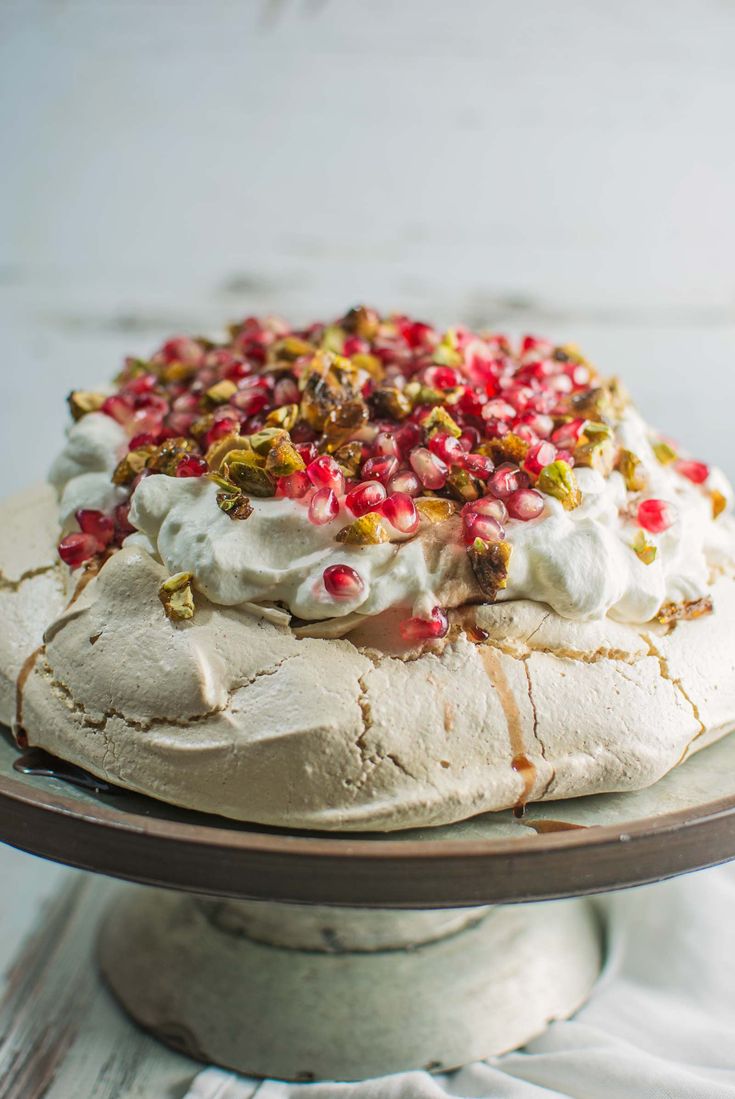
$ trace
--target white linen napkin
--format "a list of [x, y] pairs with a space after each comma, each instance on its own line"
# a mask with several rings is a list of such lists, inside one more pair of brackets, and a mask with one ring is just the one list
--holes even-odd
[[608, 895], [599, 900], [608, 925], [609, 947], [605, 970], [588, 1003], [572, 1021], [555, 1023], [522, 1051], [469, 1066], [449, 1075], [433, 1077], [421, 1071], [352, 1084], [295, 1084], [245, 1079], [211, 1068], [198, 1075], [186, 1099], [471, 1099], [735, 1099], [735, 864], [656, 885]]

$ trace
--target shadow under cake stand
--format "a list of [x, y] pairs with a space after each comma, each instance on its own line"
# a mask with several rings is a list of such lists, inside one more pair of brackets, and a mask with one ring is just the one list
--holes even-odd
[[568, 1017], [587, 1000], [601, 968], [604, 932], [590, 894], [658, 880], [735, 858], [735, 735], [694, 756], [649, 790], [529, 806], [522, 820], [509, 813], [488, 814], [453, 826], [382, 835], [293, 833], [183, 811], [128, 792], [85, 790], [54, 777], [17, 773], [18, 750], [0, 739], [0, 839], [16, 847], [62, 863], [146, 885], [124, 891], [101, 924], [98, 953], [101, 973], [133, 1019], [165, 1042], [195, 1058], [252, 1075], [296, 1080], [359, 1079], [409, 1069], [445, 1070], [522, 1046], [555, 1019]]

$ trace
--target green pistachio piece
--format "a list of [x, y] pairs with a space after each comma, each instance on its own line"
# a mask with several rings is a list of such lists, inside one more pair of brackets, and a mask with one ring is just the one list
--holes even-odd
[[265, 421], [267, 425], [277, 427], [289, 431], [294, 427], [299, 417], [300, 409], [298, 404], [287, 404], [271, 411], [267, 416]]
[[458, 465], [453, 465], [448, 473], [446, 485], [453, 497], [462, 502], [477, 500], [482, 493], [482, 484], [476, 479], [471, 477], [469, 473]]
[[632, 548], [638, 557], [644, 564], [649, 565], [655, 561], [657, 556], [657, 548], [655, 544], [648, 539], [645, 532], [641, 529], [637, 533], [632, 544]]
[[641, 461], [634, 452], [623, 448], [619, 453], [617, 463], [617, 467], [624, 479], [628, 492], [640, 492], [644, 490], [646, 485], [646, 480]]
[[496, 598], [497, 592], [506, 587], [510, 559], [512, 551], [511, 545], [505, 541], [495, 542], [488, 542], [477, 537], [468, 550], [469, 559], [478, 584], [485, 595], [492, 601]]
[[281, 427], [270, 426], [264, 428], [248, 437], [250, 446], [255, 453], [263, 457], [267, 456], [270, 450], [281, 441], [289, 439], [288, 432]]
[[227, 404], [237, 391], [237, 386], [235, 382], [229, 379], [225, 379], [212, 386], [206, 391], [204, 396], [206, 405], [210, 407]]
[[305, 469], [305, 463], [303, 459], [287, 437], [278, 440], [268, 453], [265, 467], [267, 472], [274, 477], [288, 476], [295, 472]]
[[78, 390], [70, 393], [67, 399], [72, 416], [75, 421], [79, 420], [87, 414], [98, 411], [102, 406], [106, 399], [106, 394], [93, 391], [86, 391]]
[[183, 572], [175, 575], [166, 580], [160, 587], [159, 596], [168, 617], [173, 620], [188, 620], [194, 616], [195, 608], [192, 586], [193, 574], [189, 572]]
[[379, 418], [388, 417], [398, 421], [405, 419], [412, 411], [413, 403], [410, 397], [406, 392], [395, 387], [386, 386], [376, 389], [371, 395], [369, 399], [372, 408]]
[[678, 459], [678, 452], [667, 442], [663, 440], [658, 440], [652, 444], [652, 448], [655, 455], [659, 462], [663, 465], [669, 465]]
[[242, 450], [230, 452], [225, 459], [221, 471], [227, 480], [233, 483], [237, 488], [250, 495], [263, 498], [273, 496], [275, 492], [275, 481], [265, 469], [265, 459], [254, 452]]
[[338, 542], [355, 545], [371, 545], [384, 543], [390, 540], [389, 534], [381, 517], [376, 512], [369, 512], [357, 519], [351, 524], [341, 529], [335, 537]]
[[557, 460], [545, 467], [539, 475], [536, 485], [537, 489], [560, 500], [565, 510], [571, 511], [578, 507], [582, 500], [582, 495], [574, 473], [568, 463], [562, 460]]
[[226, 491], [217, 494], [216, 500], [220, 509], [227, 514], [233, 520], [245, 520], [252, 514], [253, 509], [247, 496], [237, 491]]
[[422, 426], [428, 437], [430, 437], [437, 432], [449, 434], [457, 439], [462, 433], [461, 429], [449, 413], [442, 407], [434, 407], [422, 423]]

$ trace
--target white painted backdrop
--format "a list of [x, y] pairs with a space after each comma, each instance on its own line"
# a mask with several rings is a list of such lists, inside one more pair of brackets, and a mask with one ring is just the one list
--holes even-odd
[[[143, 353], [172, 331], [209, 329], [253, 310], [279, 310], [296, 318], [335, 314], [360, 299], [434, 318], [541, 331], [578, 342], [601, 367], [623, 374], [650, 417], [734, 474], [735, 340], [735, 2], [728, 0], [279, 0], [0, 0], [0, 489], [4, 494], [43, 474], [60, 441], [67, 390], [107, 379], [125, 352]], [[53, 869], [6, 852], [0, 859], [5, 884], [0, 904], [18, 932], [28, 908], [54, 881]]]

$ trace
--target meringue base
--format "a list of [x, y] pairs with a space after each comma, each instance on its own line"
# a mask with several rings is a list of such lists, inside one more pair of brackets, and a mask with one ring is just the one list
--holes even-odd
[[111, 908], [101, 934], [99, 952], [101, 971], [118, 999], [138, 1023], [165, 1042], [196, 1059], [255, 1076], [294, 1080], [357, 1080], [417, 1069], [439, 1072], [518, 1048], [543, 1031], [551, 1020], [570, 1017], [587, 998], [598, 975], [602, 956], [600, 928], [589, 900], [576, 900], [497, 908], [411, 913], [205, 900], [182, 894], [147, 889], [127, 891]]
[[735, 579], [722, 565], [712, 579], [715, 614], [674, 626], [620, 624], [608, 618], [586, 623], [561, 618], [544, 605], [527, 600], [462, 608], [451, 613], [450, 634], [423, 650], [402, 650], [396, 640], [400, 613], [367, 620], [346, 639], [313, 637], [243, 609], [215, 606], [197, 593], [194, 619], [173, 623], [165, 616], [157, 593], [166, 571], [145, 549], [132, 545], [114, 555], [71, 607], [55, 560], [54, 501], [50, 489], [40, 489], [0, 507], [0, 565], [9, 579], [0, 588], [0, 611], [8, 626], [0, 640], [0, 720], [11, 721], [16, 708], [14, 682], [28, 654], [46, 641], [26, 670], [21, 719], [28, 741], [115, 784], [183, 807], [265, 825], [322, 830], [384, 831], [447, 824], [522, 803], [645, 788], [684, 759], [729, 732], [735, 724]]

